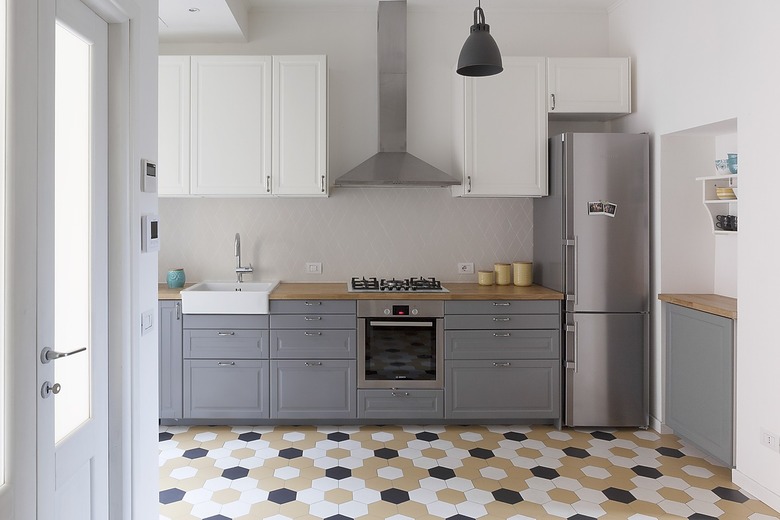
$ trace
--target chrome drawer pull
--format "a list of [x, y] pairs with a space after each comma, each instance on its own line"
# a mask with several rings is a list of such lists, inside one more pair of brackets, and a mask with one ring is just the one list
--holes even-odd
[[510, 306], [511, 304], [511, 302], [493, 302], [493, 306]]
[[305, 336], [321, 336], [322, 334], [322, 332], [314, 332], [306, 331], [304, 332]]
[[510, 317], [493, 317], [493, 321], [499, 322], [505, 322], [510, 321]]
[[322, 366], [323, 363], [321, 362], [305, 362], [305, 366], [311, 367], [314, 366]]
[[304, 319], [306, 321], [318, 321], [322, 319], [320, 316], [313, 317], [309, 316], [305, 316]]
[[391, 395], [394, 397], [404, 397], [409, 396], [409, 392], [391, 392]]
[[306, 306], [317, 306], [322, 304], [323, 303], [319, 301], [315, 302], [311, 302], [308, 301], [304, 302], [305, 307]]
[[496, 337], [509, 337], [512, 335], [509, 333], [493, 333], [493, 336]]
[[501, 363], [497, 362], [493, 362], [493, 366], [496, 367], [507, 367], [511, 366], [511, 363], [509, 362], [505, 362]]
[[235, 366], [235, 362], [233, 361], [229, 362], [217, 362], [218, 366]]
[[220, 331], [216, 334], [218, 334], [218, 336], [231, 336], [235, 335], [235, 332], [233, 331]]

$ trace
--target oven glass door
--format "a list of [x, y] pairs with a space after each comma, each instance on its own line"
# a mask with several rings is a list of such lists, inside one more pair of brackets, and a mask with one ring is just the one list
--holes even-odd
[[377, 318], [365, 320], [364, 345], [364, 369], [360, 375], [367, 387], [405, 387], [432, 388], [441, 386], [441, 374], [442, 368], [437, 365], [441, 362], [442, 350], [443, 320], [431, 318], [409, 318], [399, 319]]

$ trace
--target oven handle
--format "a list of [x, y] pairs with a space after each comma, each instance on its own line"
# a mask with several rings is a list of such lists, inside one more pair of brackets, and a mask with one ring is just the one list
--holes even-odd
[[434, 328], [434, 322], [424, 322], [412, 321], [408, 322], [402, 321], [370, 321], [369, 325], [373, 327], [407, 327], [430, 328]]

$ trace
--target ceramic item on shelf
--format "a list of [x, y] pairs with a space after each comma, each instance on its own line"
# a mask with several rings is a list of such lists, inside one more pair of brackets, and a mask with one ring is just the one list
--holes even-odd
[[494, 263], [495, 277], [495, 281], [497, 285], [509, 285], [511, 282], [511, 264], [505, 263]]
[[495, 272], [493, 271], [478, 271], [478, 281], [479, 285], [490, 286], [494, 284]]
[[736, 195], [733, 189], [729, 187], [716, 187], [716, 195], [718, 199], [725, 200], [731, 200], [736, 199]]
[[716, 171], [717, 175], [728, 175], [730, 172], [727, 161], [727, 159], [716, 159], [715, 162]]
[[533, 266], [532, 262], [513, 262], [514, 278], [514, 285], [519, 286], [529, 286], [533, 284]]
[[729, 171], [733, 174], [738, 174], [738, 154], [734, 153], [729, 153], [731, 154], [727, 154], [727, 163]]
[[184, 286], [186, 279], [185, 273], [183, 268], [176, 268], [168, 271], [167, 276], [167, 284], [169, 288], [180, 288]]

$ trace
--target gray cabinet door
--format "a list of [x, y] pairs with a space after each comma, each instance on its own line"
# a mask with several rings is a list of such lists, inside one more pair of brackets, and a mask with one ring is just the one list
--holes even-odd
[[667, 360], [666, 365], [666, 421], [676, 434], [686, 438], [728, 465], [733, 465], [734, 395], [733, 391], [734, 377], [733, 320], [671, 304], [665, 304]]
[[356, 330], [325, 330], [271, 330], [270, 353], [270, 358], [305, 359], [318, 359], [322, 358], [339, 359], [356, 359]]
[[271, 418], [308, 419], [316, 419], [356, 418], [356, 360], [324, 360], [312, 359], [310, 360], [271, 360]]
[[159, 379], [159, 419], [182, 419], [183, 408], [182, 397], [182, 345], [183, 338], [181, 304], [181, 300], [163, 300], [158, 303]]
[[460, 301], [445, 301], [445, 314], [558, 314], [561, 306], [557, 300], [513, 300], [491, 301], [472, 301], [468, 300]]
[[445, 417], [455, 419], [558, 419], [560, 412], [560, 366], [558, 360], [507, 360], [497, 359], [492, 361], [472, 361], [458, 360], [446, 361]]
[[270, 327], [273, 329], [305, 329], [309, 330], [326, 329], [355, 329], [357, 324], [355, 315], [319, 314], [308, 314], [304, 315], [270, 315]]
[[498, 358], [521, 359], [558, 359], [560, 355], [560, 330], [454, 330], [445, 332], [445, 358], [450, 359], [491, 359]]
[[416, 389], [401, 390], [381, 389], [359, 389], [358, 394], [358, 417], [372, 419], [420, 419], [427, 420], [444, 418], [444, 392], [440, 390]]
[[271, 314], [356, 314], [356, 300], [270, 300], [270, 310]]
[[238, 358], [245, 359], [268, 358], [268, 330], [220, 328], [222, 329], [184, 329], [184, 358], [206, 358], [210, 359], [225, 358]]
[[449, 314], [445, 315], [445, 329], [450, 330], [456, 329], [465, 330], [513, 329], [558, 329], [561, 325], [561, 321], [558, 314], [503, 314], [497, 313], [488, 315], [453, 315]]
[[268, 377], [269, 365], [267, 360], [204, 360], [195, 359], [184, 361], [184, 417], [195, 419], [245, 419], [268, 418], [269, 414]]

